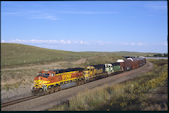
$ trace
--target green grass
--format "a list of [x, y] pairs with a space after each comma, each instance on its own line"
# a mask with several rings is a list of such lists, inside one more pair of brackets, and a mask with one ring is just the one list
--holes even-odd
[[[95, 64], [102, 63], [109, 63], [111, 60], [112, 62], [123, 56], [144, 56], [148, 54], [154, 54], [152, 53], [148, 53], [130, 52], [76, 52], [57, 50], [49, 49], [32, 46], [20, 44], [8, 43], [1, 43], [1, 64], [2, 68], [7, 67], [12, 67], [21, 66], [29, 64], [46, 64], [51, 62], [64, 61], [75, 61], [82, 58], [87, 58], [87, 62], [83, 65]], [[101, 60], [98, 60], [99, 59]]]
[[[76, 96], [70, 99], [68, 103], [62, 105], [56, 106], [50, 109], [49, 110], [49, 111], [62, 110], [66, 110], [70, 111], [74, 110], [77, 111], [96, 110], [110, 111], [117, 110], [143, 110], [147, 107], [152, 105], [153, 103], [146, 95], [148, 92], [160, 86], [163, 86], [166, 82], [168, 78], [168, 60], [152, 60], [150, 61], [154, 63], [153, 71], [147, 73], [140, 77], [138, 77], [134, 79], [117, 85], [111, 86], [104, 86], [90, 90], [83, 91], [83, 93], [80, 93]], [[162, 108], [158, 108], [159, 111]]]
[[67, 51], [55, 50], [42, 48], [31, 46], [19, 44], [3, 43], [1, 45], [1, 55], [2, 53], [1, 59], [1, 63], [2, 67], [6, 66], [10, 66], [14, 65], [14, 66], [18, 65], [29, 64], [34, 64], [50, 62], [63, 61], [67, 60], [68, 61], [76, 60], [81, 58], [82, 57], [87, 57], [92, 55], [89, 53], [80, 53]]

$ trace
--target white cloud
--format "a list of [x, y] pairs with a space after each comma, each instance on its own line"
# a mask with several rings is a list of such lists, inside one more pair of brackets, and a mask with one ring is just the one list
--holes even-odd
[[121, 45], [128, 46], [130, 44], [127, 42], [120, 42], [119, 44]]
[[7, 15], [18, 15], [20, 13], [18, 12], [2, 12], [2, 14]]
[[4, 41], [6, 40], [1, 40], [2, 43], [6, 42]]
[[80, 40], [78, 41], [77, 39], [76, 41], [72, 40], [40, 40], [34, 39], [28, 40], [14, 39], [16, 40], [11, 40], [7, 41], [3, 40], [4, 42], [15, 43], [32, 43], [36, 44], [34, 43], [41, 44], [78, 44], [82, 45], [87, 44], [87, 42]]
[[95, 41], [95, 43], [102, 46], [104, 45], [108, 45], [115, 44], [113, 42], [109, 41], [105, 41], [97, 40], [99, 41]]
[[66, 42], [69, 44], [73, 43], [69, 40]]
[[131, 46], [135, 46], [137, 44], [135, 42], [131, 42], [130, 44]]
[[116, 14], [119, 12], [115, 11], [103, 11], [105, 12], [101, 11], [56, 11], [55, 13], [68, 14]]
[[161, 43], [161, 45], [166, 46], [168, 46], [168, 42], [165, 42]]
[[137, 43], [138, 46], [142, 46], [145, 45], [141, 42]]
[[56, 21], [54, 20], [59, 20], [59, 19], [55, 17], [57, 16], [48, 15], [34, 15], [29, 18], [31, 19], [41, 19], [52, 20]]
[[120, 42], [119, 45], [126, 46], [144, 46], [146, 44], [142, 42]]
[[[163, 10], [163, 9], [167, 9], [167, 3], [165, 4], [164, 3], [159, 3], [158, 2], [153, 4], [147, 4], [145, 5], [146, 8], [150, 8], [155, 10]], [[158, 4], [157, 3], [158, 3]]]
[[60, 14], [82, 14], [86, 15], [91, 14], [116, 14], [119, 12], [113, 11], [58, 11], [52, 12], [54, 13], [44, 11], [32, 10], [29, 10], [25, 11], [14, 11], [2, 12], [3, 15], [14, 16], [18, 16], [25, 17], [29, 19], [38, 19], [51, 20], [53, 21], [57, 20], [61, 20], [55, 15]]
[[58, 18], [53, 14], [40, 11], [35, 11], [37, 10], [33, 11], [35, 10], [32, 10], [28, 11], [15, 11], [15, 12], [13, 11], [9, 12], [11, 11], [7, 12], [2, 12], [3, 15], [14, 16], [18, 16], [25, 17], [29, 19], [40, 19], [51, 20], [56, 21], [54, 20], [59, 20], [59, 18]]
[[[99, 40], [91, 41], [75, 40], [62, 40], [64, 39], [60, 40], [39, 40], [35, 39], [27, 40], [16, 39], [14, 40], [10, 40], [8, 41], [2, 40], [3, 42], [16, 43], [21, 43], [30, 44], [28, 43], [37, 44], [60, 44], [64, 45], [62, 44], [67, 45], [76, 44], [76, 45], [80, 44], [78, 45], [96, 45], [103, 46], [108, 45], [108, 46], [112, 45], [117, 46], [117, 45], [122, 46], [143, 46], [146, 44], [142, 42], [120, 42], [104, 41]], [[162, 43], [163, 45], [167, 45], [166, 43]]]
[[86, 42], [81, 40], [79, 43], [82, 44], [88, 44]]

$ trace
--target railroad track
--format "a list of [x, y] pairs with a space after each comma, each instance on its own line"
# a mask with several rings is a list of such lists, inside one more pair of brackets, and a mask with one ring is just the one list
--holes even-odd
[[1, 104], [1, 108], [11, 105], [25, 101], [33, 99], [38, 97], [40, 96], [27, 96], [29, 97], [22, 98], [15, 100], [7, 102]]

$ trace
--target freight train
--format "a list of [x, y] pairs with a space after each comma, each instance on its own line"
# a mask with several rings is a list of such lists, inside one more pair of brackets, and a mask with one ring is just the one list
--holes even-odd
[[111, 75], [114, 75], [121, 72], [127, 71], [138, 68], [146, 64], [146, 59], [143, 57], [124, 57], [124, 59], [119, 59], [115, 62], [113, 63], [105, 64], [91, 65], [84, 68], [77, 68], [59, 69], [47, 70], [43, 70], [40, 72], [38, 74], [34, 79], [34, 81], [32, 89], [32, 93], [35, 95], [43, 95], [55, 92], [61, 90], [61, 86], [67, 84], [72, 83], [76, 83], [76, 85], [80, 85], [97, 79], [100, 78], [107, 77]]

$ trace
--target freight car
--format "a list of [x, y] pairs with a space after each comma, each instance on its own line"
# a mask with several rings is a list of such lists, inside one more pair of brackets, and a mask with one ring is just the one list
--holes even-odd
[[140, 66], [144, 66], [142, 65], [146, 64], [146, 58], [144, 57], [139, 57], [140, 62]]
[[134, 58], [127, 58], [128, 61], [129, 59], [132, 66], [132, 69], [134, 69], [138, 68], [138, 63], [136, 59]]
[[119, 59], [116, 61], [120, 63], [121, 70], [124, 71], [128, 71], [132, 69], [132, 60], [126, 59]]
[[118, 59], [117, 62], [113, 63], [105, 64], [92, 65], [88, 66], [85, 68], [75, 68], [61, 69], [45, 70], [38, 73], [38, 77], [37, 75], [34, 79], [34, 85], [32, 89], [32, 93], [35, 94], [42, 95], [50, 93], [57, 91], [59, 91], [63, 85], [71, 83], [75, 83], [78, 85], [84, 84], [84, 83], [95, 80], [95, 79], [109, 76], [120, 72], [132, 70], [142, 66], [145, 64], [146, 64], [146, 59], [143, 57], [128, 57], [128, 56], [124, 58], [126, 59]]
[[133, 58], [126, 58], [132, 61], [132, 69], [135, 69], [144, 65], [145, 63], [146, 65], [146, 59], [143, 57], [137, 57]]

